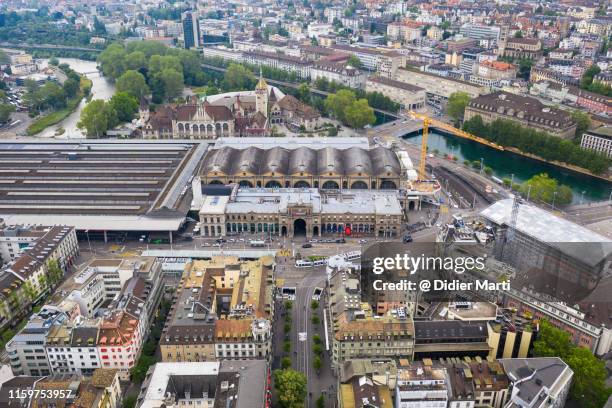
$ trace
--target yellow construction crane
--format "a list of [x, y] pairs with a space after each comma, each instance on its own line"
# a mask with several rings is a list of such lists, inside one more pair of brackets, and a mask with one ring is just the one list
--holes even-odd
[[423, 122], [423, 126], [421, 147], [419, 167], [419, 181], [423, 181], [427, 180], [426, 169], [427, 147], [428, 134], [429, 126], [431, 122], [431, 119], [423, 115], [421, 118]]

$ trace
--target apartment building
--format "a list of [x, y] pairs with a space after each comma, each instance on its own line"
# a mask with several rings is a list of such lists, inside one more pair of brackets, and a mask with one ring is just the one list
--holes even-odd
[[390, 40], [397, 41], [412, 42], [422, 37], [422, 31], [425, 24], [412, 21], [406, 21], [402, 22], [396, 22], [390, 23], [387, 27], [387, 35]]
[[511, 382], [512, 388], [508, 406], [526, 408], [561, 408], [565, 406], [574, 373], [568, 365], [561, 359], [557, 357], [545, 357], [541, 358], [500, 359], [499, 362], [506, 372]]
[[427, 98], [440, 101], [444, 101], [448, 99], [453, 92], [465, 92], [469, 94], [471, 98], [475, 98], [487, 92], [486, 88], [469, 82], [450, 78], [445, 78], [431, 73], [401, 68], [397, 70], [397, 74], [394, 79], [411, 85], [420, 87], [425, 89]]
[[426, 99], [426, 90], [423, 88], [381, 76], [370, 76], [366, 83], [366, 92], [378, 92], [388, 97], [395, 102], [399, 103], [401, 107], [410, 110], [420, 110], [425, 107]]
[[202, 48], [202, 54], [204, 58], [219, 58], [228, 61], [241, 62], [243, 59], [243, 52], [235, 49], [231, 49], [224, 46], [206, 46]]
[[404, 66], [406, 58], [396, 51], [382, 50], [371, 48], [356, 47], [347, 45], [336, 44], [331, 46], [331, 48], [336, 50], [354, 55], [360, 60], [364, 68], [370, 71], [377, 72], [382, 76], [393, 78], [395, 75], [399, 67]]
[[255, 261], [240, 261], [234, 257], [216, 257], [208, 261], [193, 261], [186, 266], [161, 338], [160, 347], [163, 362], [190, 362], [235, 359], [255, 359], [266, 360], [271, 357], [271, 320], [273, 315], [272, 284], [273, 258], [265, 257]]
[[366, 74], [358, 69], [346, 64], [345, 62], [334, 62], [321, 60], [314, 63], [311, 70], [311, 80], [315, 81], [322, 78], [330, 82], [334, 82], [351, 88], [363, 89], [366, 82]]
[[[0, 392], [0, 401], [12, 401], [3, 405], [8, 406], [26, 406], [31, 408], [64, 407], [111, 408], [121, 408], [122, 394], [119, 380], [116, 370], [110, 370], [96, 369], [91, 376], [85, 377], [78, 375], [23, 376], [15, 377], [3, 383]], [[32, 397], [42, 392], [51, 392], [60, 395], [64, 394], [67, 396], [60, 398], [50, 398]], [[16, 390], [30, 396], [20, 399], [14, 399]]]
[[78, 319], [72, 324], [54, 325], [49, 331], [46, 337], [45, 349], [51, 370], [53, 374], [62, 375], [69, 374], [86, 375], [90, 375], [97, 369], [102, 367], [97, 348], [98, 332], [98, 322], [94, 320], [84, 320]]
[[118, 369], [120, 379], [125, 380], [129, 380], [129, 373], [131, 369], [136, 363], [139, 357], [144, 339], [148, 328], [147, 323], [147, 319], [143, 318], [141, 302], [139, 304], [135, 298], [125, 310], [115, 310], [101, 320], [99, 326], [98, 339], [97, 343], [99, 356], [102, 368], [109, 368]]
[[66, 299], [76, 302], [79, 306], [82, 315], [92, 317], [95, 311], [106, 303], [107, 306], [121, 290], [123, 286], [132, 275], [133, 270], [120, 269], [123, 260], [117, 259], [94, 259], [80, 272], [74, 278], [74, 283], [79, 286], [70, 292]]
[[164, 362], [158, 363], [151, 367], [142, 385], [140, 393], [136, 402], [136, 406], [146, 408], [181, 407], [228, 407], [239, 408], [266, 407], [270, 405], [268, 380], [269, 376], [269, 370], [266, 361], [242, 361], [238, 364], [229, 361], [215, 362]]
[[515, 79], [517, 74], [517, 68], [515, 65], [500, 61], [485, 60], [477, 64], [476, 63], [475, 75], [470, 76], [470, 81], [479, 85], [486, 86], [495, 86], [502, 80], [508, 80]]
[[64, 313], [55, 308], [45, 307], [38, 313], [33, 315], [23, 329], [18, 332], [5, 346], [8, 355], [11, 368], [15, 375], [38, 376], [46, 376], [51, 374], [51, 368], [47, 356], [45, 348], [46, 338], [47, 334], [55, 327], [60, 326], [68, 321], [68, 316]]
[[395, 408], [419, 408], [423, 407], [436, 408], [447, 408], [451, 393], [450, 384], [447, 378], [447, 371], [442, 367], [434, 367], [429, 365], [415, 366], [417, 365], [406, 368], [400, 368], [397, 373], [397, 384], [395, 390]]
[[361, 292], [359, 278], [348, 270], [341, 268], [332, 272], [329, 281], [329, 309], [333, 331], [331, 335], [332, 339], [332, 370], [337, 373], [343, 361], [362, 358], [402, 358], [411, 359], [413, 354], [414, 340], [414, 325], [410, 317], [405, 310], [394, 314], [390, 313], [384, 316], [378, 316], [373, 310], [373, 306], [361, 301]]
[[243, 61], [250, 64], [257, 65], [262, 65], [286, 71], [293, 72], [301, 78], [310, 78], [311, 76], [312, 62], [302, 58], [286, 54], [278, 53], [274, 53], [258, 50], [243, 51]]
[[14, 226], [4, 228], [0, 240], [0, 247], [5, 255], [10, 261], [0, 272], [0, 327], [4, 327], [14, 324], [27, 313], [31, 304], [45, 294], [62, 276], [49, 276], [49, 265], [51, 261], [56, 262], [63, 275], [73, 263], [79, 253], [79, 249], [74, 228], [64, 226], [42, 227], [30, 227]]

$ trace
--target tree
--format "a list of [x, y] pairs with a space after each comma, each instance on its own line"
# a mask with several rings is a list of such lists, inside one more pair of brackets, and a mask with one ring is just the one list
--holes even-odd
[[461, 121], [464, 115], [465, 109], [471, 98], [468, 93], [462, 92], [453, 92], [449, 97], [447, 107], [447, 113], [454, 119], [456, 123]]
[[98, 62], [103, 74], [112, 79], [118, 79], [125, 71], [125, 61], [126, 51], [121, 44], [114, 43], [109, 45], [98, 57]]
[[5, 123], [9, 121], [11, 117], [11, 115], [14, 111], [15, 110], [13, 105], [7, 104], [0, 104], [0, 123]]
[[87, 137], [92, 138], [98, 138], [104, 135], [108, 129], [111, 129], [118, 124], [117, 114], [116, 113], [109, 103], [102, 100], [93, 100], [83, 108], [77, 127], [86, 131]]
[[577, 125], [575, 135], [577, 139], [581, 138], [583, 134], [587, 131], [591, 124], [591, 120], [589, 115], [582, 111], [574, 110], [571, 114], [572, 119], [576, 122]]
[[515, 32], [514, 37], [515, 38], [523, 38], [523, 34], [521, 30], [519, 30]]
[[571, 203], [573, 196], [571, 189], [566, 186], [559, 186], [557, 180], [549, 177], [545, 172], [534, 176], [520, 186], [520, 191], [525, 197], [528, 193], [532, 200], [537, 200], [551, 204], [554, 199], [555, 204], [567, 204]]
[[573, 347], [569, 354], [565, 357], [565, 361], [571, 368], [574, 372], [574, 375], [570, 391], [572, 400], [580, 402], [580, 406], [586, 408], [596, 408], [604, 406], [612, 390], [606, 386], [607, 371], [603, 361], [595, 357], [589, 349], [582, 347]]
[[130, 371], [131, 381], [137, 383], [142, 383], [146, 376], [146, 374], [150, 366], [156, 363], [156, 361], [154, 357], [142, 354], [137, 363]]
[[64, 82], [63, 87], [66, 97], [71, 98], [75, 96], [78, 93], [80, 84], [79, 85], [79, 81], [72, 78], [69, 78]]
[[587, 348], [574, 346], [571, 342], [570, 334], [555, 327], [546, 320], [541, 320], [539, 326], [539, 330], [533, 351], [535, 357], [558, 357], [564, 360], [574, 373], [570, 390], [570, 398], [582, 407], [595, 408], [603, 406], [612, 392], [606, 385], [607, 372], [605, 368], [604, 362], [595, 357]]
[[326, 110], [333, 116], [341, 122], [345, 122], [345, 112], [346, 108], [352, 104], [356, 100], [355, 93], [349, 90], [340, 90], [334, 94], [330, 94], [326, 97], [324, 105]]
[[360, 129], [367, 125], [373, 125], [376, 121], [376, 117], [373, 109], [369, 105], [367, 99], [360, 99], [355, 101], [345, 109], [344, 115], [347, 124], [354, 128]]
[[160, 79], [164, 85], [164, 93], [167, 98], [170, 99], [176, 98], [182, 94], [184, 85], [183, 73], [170, 68], [166, 68], [158, 74]]
[[594, 64], [593, 64], [586, 70], [585, 71], [581, 79], [580, 86], [580, 87], [584, 89], [588, 89], [591, 84], [592, 84], [594, 76], [600, 73], [602, 71], [601, 70], [598, 65]]
[[140, 70], [147, 67], [147, 62], [145, 54], [141, 51], [135, 51], [128, 54], [124, 57], [124, 64], [126, 69], [139, 71]]
[[138, 100], [145, 96], [149, 93], [149, 89], [146, 83], [144, 76], [139, 72], [132, 70], [128, 70], [118, 78], [116, 82], [116, 86], [117, 92], [126, 92], [130, 94]]
[[283, 344], [283, 350], [286, 354], [287, 353], [291, 351], [291, 342], [289, 341], [284, 341]]
[[25, 282], [23, 287], [27, 298], [31, 302], [36, 298], [37, 292], [29, 280]]
[[315, 370], [315, 371], [320, 372], [320, 371], [322, 367], [322, 361], [320, 357], [316, 355], [313, 361], [313, 366]]
[[306, 382], [306, 376], [301, 372], [290, 369], [284, 369], [274, 371], [274, 381], [275, 387], [278, 392], [278, 399], [279, 403], [282, 408], [303, 408], [307, 393]]
[[139, 104], [137, 100], [133, 96], [126, 92], [117, 92], [111, 99], [109, 103], [111, 107], [115, 112], [117, 116], [117, 120], [121, 122], [130, 122], [133, 118], [134, 114], [138, 111]]
[[311, 94], [309, 85], [307, 83], [304, 83], [300, 84], [297, 90], [297, 94], [296, 97], [301, 101], [305, 103], [310, 103], [311, 98]]
[[152, 55], [149, 61], [148, 69], [151, 74], [155, 74], [163, 71], [167, 69], [171, 69], [182, 73], [183, 69], [180, 58], [178, 56], [168, 55]]
[[314, 325], [318, 325], [320, 322], [320, 320], [318, 316], [314, 315], [313, 315], [311, 319], [312, 324]]
[[59, 64], [59, 60], [55, 57], [53, 57], [49, 59], [48, 64], [49, 65], [57, 67]]
[[323, 348], [321, 344], [314, 344], [312, 348], [314, 354], [321, 356], [323, 353]]
[[319, 302], [316, 300], [312, 300], [311, 303], [311, 308], [314, 310], [318, 309], [319, 305]]
[[228, 67], [224, 75], [223, 84], [224, 89], [228, 91], [249, 90], [253, 88], [256, 82], [253, 72], [249, 70], [243, 66], [239, 64], [232, 63]]
[[63, 272], [59, 265], [58, 261], [55, 259], [50, 259], [47, 264], [47, 269], [48, 279], [51, 286], [53, 286], [59, 282], [63, 276]]
[[122, 408], [135, 408], [137, 400], [137, 396], [135, 395], [127, 395], [123, 400], [122, 404]]
[[355, 68], [360, 69], [364, 66], [363, 65], [361, 61], [357, 56], [353, 54], [353, 55], [350, 56], [347, 61], [347, 64]]
[[283, 357], [281, 360], [281, 365], [282, 369], [287, 369], [291, 367], [292, 363], [290, 358], [288, 357]]
[[324, 395], [320, 395], [317, 399], [315, 403], [316, 404], [316, 408], [324, 408], [325, 406], [325, 399]]

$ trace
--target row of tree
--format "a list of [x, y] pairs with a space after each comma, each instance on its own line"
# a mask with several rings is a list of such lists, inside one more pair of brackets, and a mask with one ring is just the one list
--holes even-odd
[[360, 129], [367, 125], [373, 125], [376, 121], [376, 117], [373, 110], [369, 105], [367, 99], [364, 98], [358, 99], [354, 91], [343, 89], [333, 94], [329, 94], [325, 100], [324, 105], [327, 113], [334, 117], [345, 125]]
[[83, 108], [80, 119], [77, 125], [78, 128], [84, 130], [88, 138], [98, 138], [105, 135], [108, 130], [112, 129], [120, 123], [131, 121], [138, 110], [139, 103], [137, 99], [129, 93], [125, 92], [117, 92], [108, 102], [103, 100], [97, 99], [90, 102]]
[[332, 81], [330, 81], [322, 77], [314, 80], [314, 85], [316, 89], [327, 92], [336, 92], [344, 89], [352, 91], [359, 98], [365, 98], [371, 107], [395, 113], [399, 111], [400, 105], [381, 93], [379, 92], [366, 92], [361, 89], [356, 89], [350, 88]]
[[502, 119], [498, 119], [488, 124], [484, 123], [481, 117], [477, 115], [464, 123], [463, 130], [503, 146], [517, 148], [523, 152], [533, 154], [549, 161], [556, 161], [578, 166], [587, 169], [593, 173], [600, 174], [607, 170], [610, 165], [610, 159], [601, 153], [579, 147], [570, 140], [565, 140], [547, 133], [524, 127], [513, 121]]

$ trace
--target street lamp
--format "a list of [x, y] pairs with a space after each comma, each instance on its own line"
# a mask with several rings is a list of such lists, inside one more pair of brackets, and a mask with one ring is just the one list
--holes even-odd
[[557, 193], [557, 191], [555, 191], [554, 193], [553, 191], [553, 195], [552, 208], [554, 212], [555, 206], [555, 201]]
[[526, 200], [528, 203], [530, 196], [530, 194], [532, 186], [530, 183], [528, 186], [528, 190]]
[[480, 174], [482, 174], [484, 167], [484, 158], [481, 157], [480, 160], [481, 164], [480, 169]]
[[580, 205], [584, 204], [583, 203], [583, 200], [585, 192], [586, 191], [582, 191], [581, 194]]
[[514, 182], [514, 173], [512, 173], [511, 176], [510, 190], [514, 189], [513, 188]]

